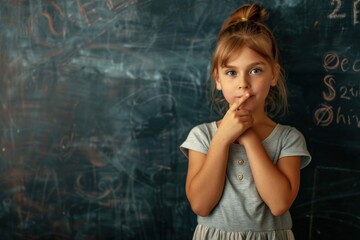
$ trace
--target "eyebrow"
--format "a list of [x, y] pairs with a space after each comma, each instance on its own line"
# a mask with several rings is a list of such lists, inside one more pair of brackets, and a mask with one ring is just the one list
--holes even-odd
[[[265, 62], [261, 61], [257, 62], [255, 62], [248, 65], [246, 68], [252, 67], [258, 65], [265, 65]], [[224, 68], [238, 68], [235, 66], [229, 65], [228, 66], [227, 64], [220, 67]]]

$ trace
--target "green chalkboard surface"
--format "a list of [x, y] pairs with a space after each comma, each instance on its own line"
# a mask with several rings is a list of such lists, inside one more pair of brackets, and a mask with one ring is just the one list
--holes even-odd
[[[211, 56], [219, 29], [224, 19], [238, 6], [248, 1], [182, 0], [7, 0], [0, 3], [0, 235], [2, 240], [23, 239], [190, 239], [197, 221], [187, 202], [184, 187], [188, 160], [179, 152], [179, 146], [194, 125], [220, 118], [209, 106], [207, 90]], [[258, 2], [268, 9], [270, 17], [267, 23], [274, 31], [282, 53], [281, 61], [287, 73], [290, 109], [288, 116], [277, 121], [296, 126], [304, 135], [313, 158], [312, 164], [302, 171], [302, 182], [300, 192], [291, 210], [296, 238], [301, 240], [336, 239], [359, 239], [360, 235], [360, 25], [360, 1], [340, 0], [266, 0]]]

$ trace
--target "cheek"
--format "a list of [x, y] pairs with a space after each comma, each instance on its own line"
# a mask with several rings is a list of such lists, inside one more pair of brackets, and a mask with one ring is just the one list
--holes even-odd
[[233, 89], [227, 86], [224, 86], [223, 84], [222, 89], [222, 93], [224, 97], [227, 101], [227, 102], [232, 103], [233, 101], [234, 96]]
[[266, 85], [262, 86], [259, 90], [263, 93], [261, 94], [263, 99], [264, 100], [265, 100], [269, 93], [270, 89], [270, 85]]
[[[259, 81], [255, 83], [256, 85], [257, 90], [265, 93], [269, 92], [271, 85], [271, 81], [267, 79], [262, 79], [262, 81]], [[255, 87], [254, 85], [253, 87]]]

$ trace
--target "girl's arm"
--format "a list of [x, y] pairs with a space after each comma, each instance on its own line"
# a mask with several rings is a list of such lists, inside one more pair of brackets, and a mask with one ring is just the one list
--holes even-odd
[[186, 194], [194, 213], [200, 216], [207, 216], [217, 204], [221, 198], [224, 186], [228, 156], [229, 144], [226, 144], [218, 138], [214, 137], [207, 155], [196, 151], [189, 150], [189, 160], [186, 184]]
[[294, 156], [281, 158], [275, 166], [269, 157], [260, 140], [253, 129], [249, 129], [242, 137], [242, 143], [246, 150], [252, 172], [258, 192], [271, 211], [274, 216], [279, 216], [285, 213], [291, 206], [296, 197], [299, 190], [300, 180], [300, 156]]
[[217, 204], [222, 196], [225, 180], [227, 166], [229, 147], [236, 139], [250, 127], [252, 126], [252, 116], [247, 110], [238, 110], [242, 103], [250, 96], [244, 95], [239, 101], [233, 104], [225, 115], [210, 144], [207, 155], [196, 151], [189, 150], [189, 156], [188, 171], [186, 181], [186, 194], [193, 210], [198, 216], [207, 216]]

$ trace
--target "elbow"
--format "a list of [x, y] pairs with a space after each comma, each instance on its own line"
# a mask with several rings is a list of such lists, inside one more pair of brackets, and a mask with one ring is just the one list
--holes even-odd
[[198, 197], [192, 198], [188, 196], [188, 198], [192, 211], [197, 215], [203, 217], [207, 217], [212, 211], [214, 207], [212, 203], [210, 202], [203, 201], [202, 198], [196, 198]]
[[199, 196], [198, 194], [190, 194], [188, 190], [186, 194], [192, 210], [196, 215], [203, 217], [207, 217], [211, 213], [213, 209], [216, 204], [212, 204], [214, 203], [210, 201], [206, 201], [202, 200], [205, 198]]
[[281, 216], [287, 212], [289, 210], [286, 208], [274, 208], [270, 209], [270, 210], [273, 216], [277, 217]]
[[273, 216], [277, 217], [281, 216], [287, 212], [288, 212], [294, 200], [294, 198], [290, 196], [291, 197], [285, 198], [287, 197], [283, 197], [272, 199], [272, 201], [266, 203], [270, 210]]
[[207, 207], [200, 203], [198, 204], [192, 203], [191, 206], [193, 212], [197, 215], [202, 217], [206, 217], [211, 214], [212, 208]]
[[288, 212], [289, 209], [291, 205], [286, 203], [282, 203], [284, 204], [276, 204], [273, 206], [269, 206], [271, 212], [273, 216], [277, 217], [281, 216], [287, 212]]

